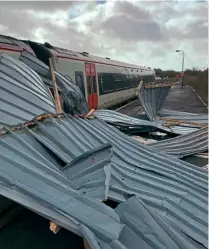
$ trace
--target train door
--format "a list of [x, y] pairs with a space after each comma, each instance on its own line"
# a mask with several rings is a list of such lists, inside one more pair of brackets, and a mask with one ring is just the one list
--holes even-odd
[[88, 103], [89, 109], [97, 109], [98, 103], [97, 89], [96, 76], [95, 64], [89, 63], [85, 63], [85, 71], [86, 75], [87, 89]]
[[81, 71], [78, 72], [77, 70], [75, 73], [75, 80], [76, 84], [80, 89], [84, 97], [85, 98], [86, 98], [85, 93], [84, 81], [83, 72]]

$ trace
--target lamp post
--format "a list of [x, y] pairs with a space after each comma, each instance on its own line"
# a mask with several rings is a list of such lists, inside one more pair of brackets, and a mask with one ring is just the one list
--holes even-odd
[[184, 81], [184, 51], [182, 50], [176, 50], [176, 52], [182, 52], [183, 53], [182, 62], [182, 87], [183, 89]]

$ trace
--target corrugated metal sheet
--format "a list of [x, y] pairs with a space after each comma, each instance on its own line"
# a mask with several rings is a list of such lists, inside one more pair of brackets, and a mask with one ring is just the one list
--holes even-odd
[[[69, 80], [62, 75], [55, 71], [56, 80], [57, 86], [60, 92], [60, 96], [63, 102], [63, 109], [65, 113], [76, 114], [87, 114], [89, 110], [88, 105], [78, 86], [69, 81]], [[21, 53], [20, 61], [22, 61], [36, 72], [37, 72], [47, 87], [52, 87], [51, 77], [51, 73], [50, 72], [49, 67], [42, 62], [36, 57], [26, 51], [25, 51]]]
[[[83, 195], [86, 195], [100, 201], [107, 200], [108, 196], [109, 186], [110, 182], [111, 162], [111, 158], [112, 154], [111, 145], [103, 145], [95, 149], [90, 150], [84, 153], [80, 157], [76, 157], [61, 170], [66, 176], [69, 179], [76, 185], [76, 190]], [[72, 149], [71, 152], [72, 154]]]
[[124, 128], [128, 128], [131, 130], [130, 131], [134, 128], [138, 130], [139, 131], [148, 131], [159, 130], [175, 134], [187, 134], [198, 130], [200, 128], [194, 127], [190, 127], [178, 125], [172, 125], [170, 128], [162, 125], [166, 124], [166, 123], [160, 120], [150, 121], [142, 119], [130, 117], [130, 116], [110, 110], [98, 110], [93, 113], [93, 115], [103, 120], [108, 123], [118, 127]]
[[149, 84], [142, 84], [139, 90], [138, 95], [140, 101], [146, 113], [149, 120], [154, 120], [157, 115], [158, 112], [162, 107], [169, 92], [171, 88], [172, 84], [168, 83], [170, 84], [156, 85], [156, 86]]
[[182, 135], [175, 138], [169, 139], [168, 139], [151, 144], [147, 145], [148, 146], [153, 148], [160, 152], [162, 152], [175, 156], [179, 157], [179, 158], [184, 156], [196, 154], [200, 152], [203, 152], [208, 150], [208, 127], [206, 127], [194, 132], [186, 135]]
[[[11, 132], [10, 137], [7, 138], [8, 144], [12, 143], [14, 147], [15, 145], [21, 151], [23, 151], [29, 155], [33, 152], [33, 156], [37, 158], [37, 161], [41, 160], [43, 165], [44, 164], [52, 168], [66, 177], [70, 180], [73, 187], [75, 189], [80, 193], [98, 200], [107, 200], [107, 193], [109, 189], [110, 176], [111, 162], [112, 150], [110, 144], [100, 144], [102, 145], [94, 148], [95, 149], [86, 148], [85, 152], [78, 154], [73, 151], [73, 146], [69, 148], [64, 148], [63, 143], [55, 143], [62, 148], [60, 149], [66, 153], [66, 157], [61, 158], [60, 155], [57, 157], [53, 155], [54, 150], [51, 150], [51, 153], [42, 146], [37, 141], [30, 133], [27, 127], [24, 127], [25, 133], [23, 131], [19, 132], [12, 132], [8, 129], [7, 131]], [[71, 157], [71, 160], [67, 160], [68, 153]], [[58, 137], [61, 134], [57, 134]], [[68, 136], [66, 139], [70, 139]], [[19, 155], [22, 156], [22, 153]], [[47, 147], [51, 149], [53, 148]]]
[[39, 115], [43, 113], [55, 113], [55, 107], [52, 99], [48, 91], [40, 77], [31, 69], [23, 63], [15, 59], [10, 57], [3, 53], [0, 53], [0, 114], [0, 127], [5, 126], [12, 125], [32, 119], [34, 116]]
[[[52, 156], [49, 150], [48, 155], [45, 149], [29, 134], [25, 131], [19, 129], [15, 132], [8, 130], [10, 134], [4, 133], [0, 138], [0, 162], [1, 166], [0, 179], [0, 194], [12, 200], [53, 221], [57, 224], [78, 234], [81, 235], [80, 226], [86, 227], [98, 237], [107, 243], [118, 238], [123, 226], [120, 222], [119, 217], [114, 210], [99, 202], [83, 196], [74, 189], [74, 185], [57, 166], [47, 159]], [[78, 166], [79, 169], [79, 161]]]
[[186, 235], [170, 221], [166, 218], [164, 214], [161, 215], [157, 213], [150, 208], [142, 201], [137, 197], [133, 197], [125, 202], [119, 205], [115, 210], [119, 215], [125, 226], [118, 240], [114, 241], [110, 244], [102, 244], [101, 249], [109, 249], [113, 248], [122, 249], [129, 248], [136, 249], [134, 248], [153, 249], [193, 249], [201, 249], [205, 248]]
[[122, 133], [116, 129], [109, 126], [100, 120], [96, 119], [92, 120], [66, 117], [58, 118], [49, 118], [41, 122], [35, 127], [28, 131], [40, 142], [54, 153], [58, 157], [67, 163], [72, 161], [75, 158], [71, 154], [78, 156], [87, 151], [95, 148], [109, 142], [113, 147], [111, 178], [108, 195], [112, 199], [119, 201], [123, 201], [133, 195], [137, 195], [151, 207], [158, 209], [159, 212], [166, 212], [156, 207], [158, 203], [163, 203], [170, 220], [183, 232], [194, 239], [205, 245], [207, 240], [207, 171], [200, 168], [169, 156], [165, 157], [165, 154], [159, 153], [149, 148], [145, 145], [140, 145], [138, 142]]
[[163, 117], [168, 116], [177, 116], [184, 115], [182, 116], [189, 115], [194, 115], [192, 116], [197, 115], [199, 115], [194, 113], [183, 112], [172, 110], [165, 109], [161, 109], [158, 114], [160, 116], [165, 116]]

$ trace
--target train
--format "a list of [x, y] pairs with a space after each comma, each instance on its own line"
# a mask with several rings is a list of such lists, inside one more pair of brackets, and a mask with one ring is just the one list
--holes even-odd
[[104, 58], [92, 55], [87, 52], [77, 52], [67, 49], [54, 46], [48, 42], [40, 43], [28, 40], [20, 40], [13, 37], [2, 35], [0, 35], [0, 50], [17, 59], [20, 57], [23, 50], [27, 50], [28, 52], [32, 53], [40, 60], [47, 65], [49, 65], [49, 58], [53, 60], [54, 69], [79, 87], [87, 102], [90, 109], [99, 109], [110, 108], [124, 103], [136, 97], [135, 90], [141, 80], [145, 83], [147, 83], [155, 81], [155, 71], [149, 67], [134, 65], [113, 60], [108, 57]]

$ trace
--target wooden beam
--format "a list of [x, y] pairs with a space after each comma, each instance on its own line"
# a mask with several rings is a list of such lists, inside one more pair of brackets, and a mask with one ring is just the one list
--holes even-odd
[[84, 248], [87, 249], [91, 249], [91, 247], [86, 239], [84, 239]]
[[92, 115], [95, 110], [96, 109], [91, 109], [87, 115], [85, 116], [86, 118]]
[[194, 122], [182, 120], [171, 119], [167, 118], [160, 118], [160, 120], [162, 120], [166, 122], [166, 123], [162, 125], [164, 126], [170, 126], [180, 124], [188, 124], [202, 127], [206, 127], [209, 125], [205, 123]]
[[60, 230], [60, 226], [55, 223], [51, 221], [50, 222], [50, 230], [55, 234]]
[[52, 83], [54, 91], [55, 102], [56, 110], [57, 113], [62, 113], [62, 111], [59, 95], [58, 90], [57, 88], [55, 75], [53, 65], [52, 60], [53, 59], [49, 58], [50, 70], [51, 71]]

